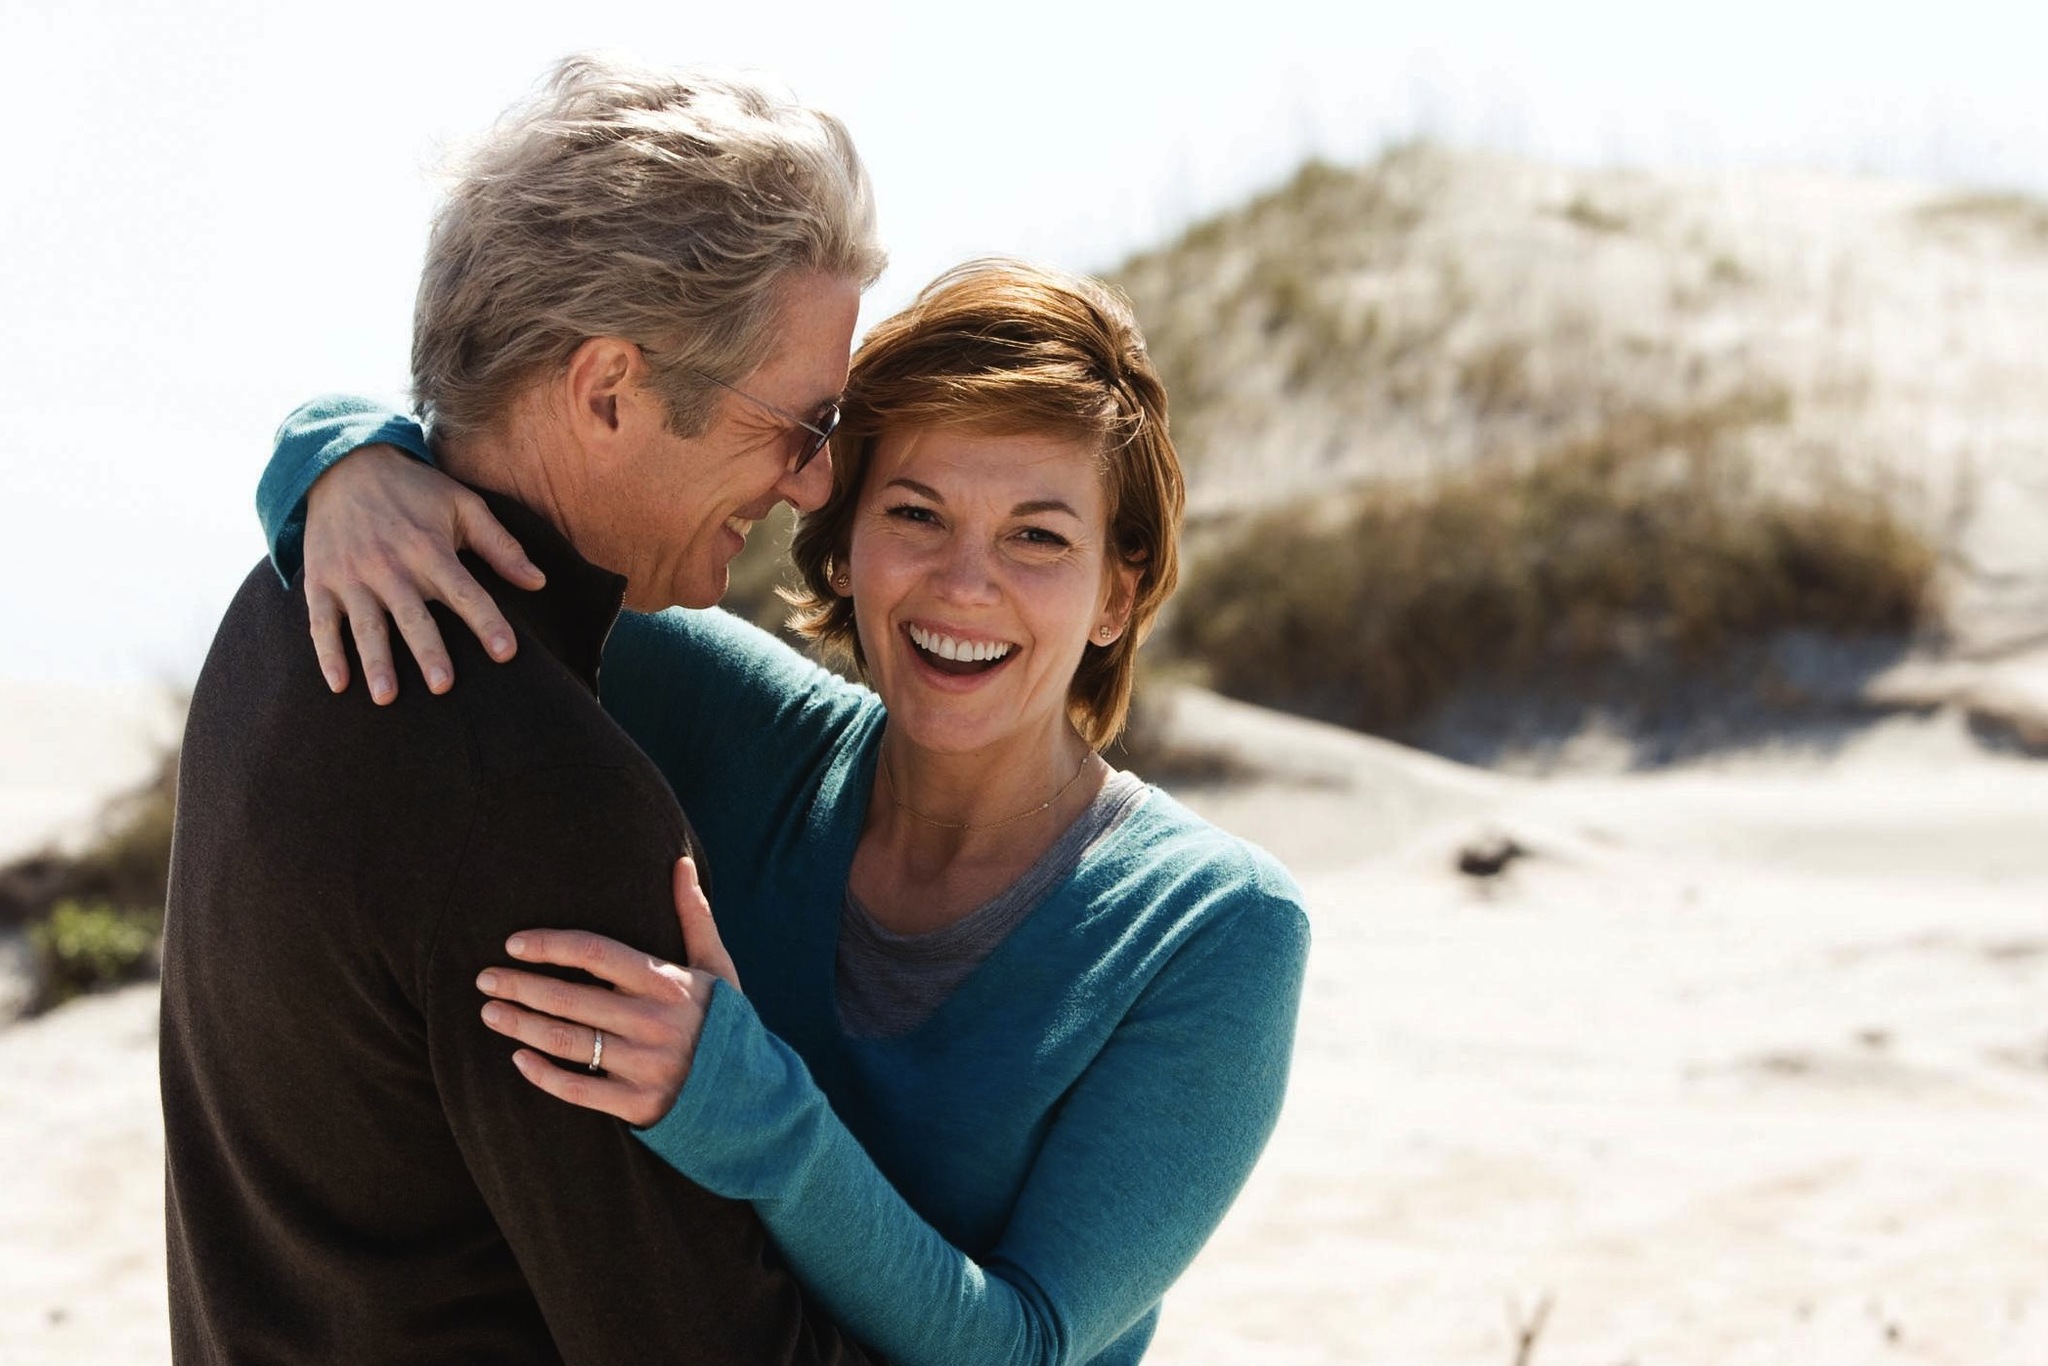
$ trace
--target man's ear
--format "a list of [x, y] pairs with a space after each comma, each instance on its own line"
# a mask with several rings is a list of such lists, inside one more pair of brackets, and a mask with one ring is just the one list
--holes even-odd
[[620, 435], [626, 418], [624, 407], [633, 401], [647, 367], [639, 347], [617, 337], [588, 338], [571, 353], [562, 377], [570, 422], [587, 442], [603, 445]]

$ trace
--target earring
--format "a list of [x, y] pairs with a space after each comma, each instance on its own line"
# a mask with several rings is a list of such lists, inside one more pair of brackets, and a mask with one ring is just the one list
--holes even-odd
[[847, 573], [842, 570], [835, 573], [832, 579], [833, 587], [844, 592], [850, 585], [850, 579]]
[[1102, 643], [1106, 645], [1112, 641], [1116, 634], [1115, 627], [1108, 625], [1103, 625], [1097, 632], [1098, 637]]

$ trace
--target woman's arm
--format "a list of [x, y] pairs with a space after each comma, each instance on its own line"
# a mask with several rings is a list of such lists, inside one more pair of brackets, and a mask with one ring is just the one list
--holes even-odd
[[[566, 1062], [590, 1061], [594, 1027], [606, 1030], [605, 1065], [620, 1075], [598, 1080], [521, 1052], [521, 1072], [554, 1095], [648, 1127], [641, 1136], [675, 1168], [716, 1193], [752, 1202], [800, 1280], [853, 1332], [900, 1363], [1064, 1363], [1093, 1359], [1154, 1307], [1222, 1219], [1270, 1134], [1283, 1096], [1306, 950], [1306, 921], [1293, 901], [1251, 893], [1192, 937], [1157, 974], [1065, 1097], [995, 1249], [978, 1261], [950, 1243], [901, 1197], [836, 1114], [800, 1059], [766, 1029], [738, 989], [704, 906], [693, 923], [680, 879], [677, 901], [705, 993], [686, 991], [681, 970], [593, 936], [545, 935], [560, 947], [535, 952], [540, 935], [527, 935], [520, 958], [578, 967], [614, 983], [615, 992], [495, 969], [487, 993], [534, 1008], [488, 1007], [491, 1026]], [[722, 960], [724, 988], [703, 977]]]
[[471, 549], [511, 584], [538, 589], [545, 579], [477, 495], [435, 471], [425, 434], [414, 420], [357, 397], [327, 397], [302, 406], [282, 423], [271, 459], [258, 483], [257, 508], [277, 571], [289, 582], [302, 560], [313, 642], [325, 678], [333, 692], [345, 691], [350, 676], [341, 634], [344, 619], [351, 629], [373, 699], [381, 705], [395, 699], [397, 687], [385, 617], [394, 619], [434, 693], [445, 692], [453, 683], [453, 666], [425, 602], [441, 600], [458, 614], [500, 662], [513, 656], [517, 639], [493, 601], [457, 559], [458, 550]]
[[1307, 943], [1305, 919], [1291, 902], [1248, 905], [1183, 948], [1147, 989], [1063, 1102], [1000, 1240], [979, 1262], [945, 1240], [903, 1200], [836, 1116], [796, 1055], [769, 1034], [737, 991], [716, 990], [690, 1079], [673, 1110], [643, 1136], [667, 1161], [712, 1191], [752, 1201], [798, 1277], [848, 1329], [901, 1364], [1086, 1362], [1107, 1348], [1158, 1303], [1220, 1222], [1271, 1133], [1284, 1091]]

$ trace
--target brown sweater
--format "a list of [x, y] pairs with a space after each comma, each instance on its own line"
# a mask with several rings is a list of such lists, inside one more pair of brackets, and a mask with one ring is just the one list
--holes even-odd
[[550, 578], [538, 595], [512, 590], [472, 563], [521, 636], [516, 660], [495, 666], [454, 617], [437, 609], [460, 683], [439, 699], [414, 682], [389, 709], [373, 707], [363, 687], [329, 695], [309, 648], [305, 599], [258, 566], [229, 609], [196, 687], [185, 737], [165, 943], [161, 1059], [167, 1149], [169, 1274], [174, 1355], [182, 1363], [853, 1363], [869, 1360], [808, 1302], [776, 1259], [749, 1207], [714, 1197], [665, 1166], [614, 1119], [551, 1099], [523, 1080], [509, 1061], [515, 1044], [482, 1025], [475, 979], [517, 928], [576, 925], [681, 962], [684, 950], [668, 890], [673, 860], [695, 841], [661, 776], [596, 702], [596, 670], [624, 581], [583, 561], [546, 522], [505, 499], [491, 503]]

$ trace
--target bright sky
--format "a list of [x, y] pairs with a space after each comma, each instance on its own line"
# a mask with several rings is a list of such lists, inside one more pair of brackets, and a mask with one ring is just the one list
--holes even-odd
[[324, 390], [402, 395], [411, 300], [439, 149], [480, 129], [568, 51], [611, 50], [653, 63], [761, 67], [848, 122], [873, 171], [893, 267], [869, 298], [870, 322], [954, 260], [1001, 251], [1082, 269], [1105, 268], [1199, 215], [1285, 177], [1306, 154], [1354, 161], [1414, 133], [1582, 163], [1811, 165], [2048, 191], [2048, 100], [2041, 93], [2048, 10], [1996, 0], [1913, 6], [1729, 2], [1694, 6], [1493, 3], [1154, 5], [1095, 3], [849, 5], [530, 4], [361, 3], [322, 8], [245, 0], [10, 0], [0, 12], [0, 127], [7, 129], [0, 261], [0, 679], [189, 680], [233, 588], [261, 552], [250, 497], [276, 421], [299, 400]]

